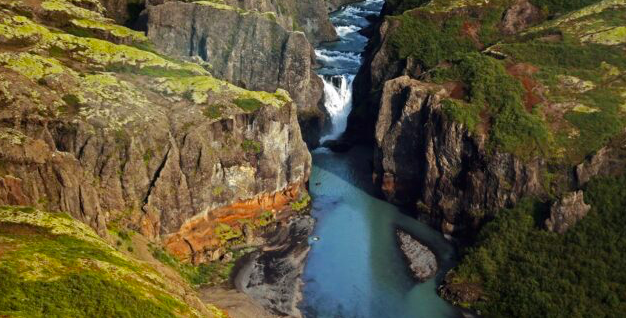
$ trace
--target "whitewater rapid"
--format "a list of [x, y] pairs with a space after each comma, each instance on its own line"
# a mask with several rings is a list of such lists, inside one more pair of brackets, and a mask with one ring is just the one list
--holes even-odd
[[331, 20], [339, 37], [339, 41], [322, 45], [315, 50], [317, 61], [322, 66], [317, 73], [324, 82], [325, 107], [330, 117], [331, 125], [320, 140], [322, 142], [340, 138], [346, 128], [348, 115], [352, 109], [352, 97], [353, 81], [362, 63], [362, 54], [368, 39], [360, 34], [358, 31], [370, 24], [366, 17], [373, 15], [378, 15], [383, 4], [384, 0], [368, 0], [358, 4], [345, 6], [331, 16]]

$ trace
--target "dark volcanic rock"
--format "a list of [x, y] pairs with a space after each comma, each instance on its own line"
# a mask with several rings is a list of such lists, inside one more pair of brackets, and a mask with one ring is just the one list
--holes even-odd
[[561, 199], [553, 204], [550, 211], [550, 217], [545, 221], [546, 228], [550, 231], [562, 234], [566, 232], [569, 228], [585, 217], [591, 208], [592, 207], [584, 202], [584, 194], [582, 190], [565, 194]]
[[268, 245], [263, 248], [261, 252], [251, 254], [235, 277], [235, 285], [237, 289], [249, 295], [266, 308], [270, 309], [279, 314], [294, 317], [302, 317], [297, 305], [301, 298], [300, 291], [301, 282], [300, 278], [306, 256], [310, 248], [308, 244], [308, 237], [312, 233], [314, 225], [314, 219], [309, 216], [302, 216], [291, 219], [289, 223], [278, 228], [277, 232], [267, 235], [272, 238]]
[[443, 112], [440, 100], [449, 94], [441, 86], [424, 83], [404, 76], [386, 82], [382, 95], [375, 133], [374, 178], [388, 200], [394, 203], [414, 207], [420, 217], [426, 217], [446, 234], [462, 232], [474, 227], [485, 215], [484, 211], [492, 211], [500, 208], [514, 205], [522, 196], [542, 193], [540, 174], [544, 162], [538, 159], [524, 162], [510, 154], [496, 152], [488, 155], [483, 135], [470, 133], [464, 125], [448, 119]]
[[401, 230], [397, 230], [396, 232], [401, 249], [409, 262], [409, 266], [415, 277], [421, 282], [422, 282], [432, 277], [436, 274], [438, 266], [437, 265], [437, 260], [435, 254], [417, 240], [415, 239], [409, 234]]

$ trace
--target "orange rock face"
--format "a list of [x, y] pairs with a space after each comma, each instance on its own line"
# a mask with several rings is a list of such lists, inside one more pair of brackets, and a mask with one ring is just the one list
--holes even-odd
[[258, 219], [263, 212], [270, 211], [275, 216], [282, 211], [290, 209], [290, 203], [298, 199], [300, 192], [300, 185], [293, 185], [282, 191], [271, 194], [263, 194], [253, 199], [237, 202], [233, 204], [205, 212], [191, 219], [181, 226], [180, 230], [163, 238], [163, 245], [169, 253], [183, 260], [198, 263], [206, 260], [206, 253], [218, 248], [224, 243], [216, 233], [218, 225], [225, 224], [236, 230], [241, 230], [242, 221], [252, 221]]

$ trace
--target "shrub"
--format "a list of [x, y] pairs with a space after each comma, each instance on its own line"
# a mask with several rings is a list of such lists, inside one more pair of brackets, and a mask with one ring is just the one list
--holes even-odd
[[626, 309], [626, 275], [623, 270], [626, 266], [626, 237], [622, 226], [626, 221], [626, 175], [618, 178], [605, 178], [594, 180], [585, 188], [585, 201], [592, 205], [592, 209], [587, 216], [562, 236], [542, 229], [548, 206], [537, 201], [525, 199], [513, 209], [503, 210], [481, 230], [475, 247], [471, 248], [454, 272], [456, 282], [479, 282], [484, 289], [484, 299], [470, 305], [487, 317], [507, 316], [514, 317], [620, 317]]

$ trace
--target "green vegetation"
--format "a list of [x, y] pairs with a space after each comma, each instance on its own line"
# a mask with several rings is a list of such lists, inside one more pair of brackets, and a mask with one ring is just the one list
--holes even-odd
[[233, 101], [238, 107], [247, 112], [252, 112], [258, 110], [262, 105], [262, 104], [259, 100], [252, 98], [238, 98]]
[[487, 317], [620, 317], [626, 310], [626, 254], [626, 237], [623, 226], [626, 220], [626, 175], [618, 178], [607, 178], [594, 180], [585, 188], [585, 201], [592, 205], [592, 211], [581, 221], [562, 235], [542, 230], [542, 224], [546, 217], [547, 205], [531, 200], [522, 201], [514, 209], [503, 210], [481, 230], [476, 246], [471, 248], [459, 266], [450, 274], [454, 283], [476, 283], [483, 288], [483, 297], [477, 302], [469, 305]]
[[211, 105], [206, 107], [203, 111], [203, 115], [209, 118], [213, 119], [217, 119], [221, 117], [224, 109], [226, 108], [226, 106], [219, 104], [213, 104]]
[[246, 139], [242, 142], [241, 146], [244, 151], [248, 153], [257, 154], [261, 153], [262, 151], [262, 146], [258, 141], [247, 139]]
[[452, 99], [446, 99], [442, 101], [443, 111], [451, 120], [464, 124], [470, 131], [475, 132], [477, 127], [480, 122], [480, 114], [481, 108], [471, 104], [465, 103], [461, 101]]
[[237, 253], [237, 257], [233, 257], [233, 261], [227, 262], [222, 262], [218, 261], [207, 263], [203, 263], [197, 266], [187, 263], [183, 263], [162, 249], [152, 246], [151, 248], [153, 256], [162, 263], [169, 266], [174, 269], [185, 279], [191, 284], [195, 286], [200, 285], [211, 285], [209, 286], [221, 285], [227, 283], [230, 277], [236, 258], [242, 256]]
[[243, 234], [240, 228], [234, 228], [227, 224], [223, 223], [218, 223], [215, 229], [215, 234], [222, 242], [224, 244], [229, 241], [241, 238], [243, 237]]
[[139, 293], [128, 288], [125, 283], [108, 279], [100, 275], [88, 272], [84, 273], [73, 273], [56, 280], [48, 281], [34, 281], [22, 280], [15, 271], [5, 267], [0, 267], [0, 314], [17, 315], [25, 317], [176, 317], [171, 311], [180, 305], [173, 299], [161, 296], [158, 302], [142, 299]]
[[431, 20], [431, 18], [423, 15], [412, 12], [408, 12], [402, 15], [391, 17], [400, 23], [399, 27], [392, 33], [390, 40], [398, 55], [402, 59], [412, 57], [422, 62], [428, 69], [437, 66], [441, 61], [450, 57], [453, 53], [458, 53], [475, 51], [476, 49], [470, 38], [464, 35], [461, 31], [463, 20], [461, 17], [451, 17], [447, 19]]
[[470, 130], [475, 130], [477, 124], [481, 121], [479, 115], [484, 109], [491, 120], [491, 126], [489, 131], [490, 143], [492, 148], [515, 154], [523, 158], [546, 153], [552, 138], [541, 117], [535, 113], [530, 113], [524, 109], [523, 99], [524, 89], [518, 80], [508, 74], [502, 62], [478, 53], [469, 53], [464, 55], [449, 69], [443, 69], [440, 73], [434, 75], [439, 77], [460, 80], [468, 86], [467, 106], [462, 103], [449, 101], [444, 102], [444, 112], [452, 118], [466, 124]]
[[304, 192], [298, 201], [291, 203], [291, 207], [294, 211], [298, 212], [302, 212], [303, 211], [308, 207], [309, 207], [311, 202], [311, 198], [309, 194]]
[[62, 213], [46, 213], [30, 207], [6, 207], [0, 207], [0, 302], [0, 316], [33, 317], [158, 317], [197, 316], [195, 311], [169, 291], [166, 280], [148, 265], [130, 259], [110, 246], [85, 225]]
[[551, 14], [555, 14], [564, 13], [582, 8], [589, 5], [602, 1], [600, 0], [530, 0], [531, 3], [540, 8], [546, 13]]

